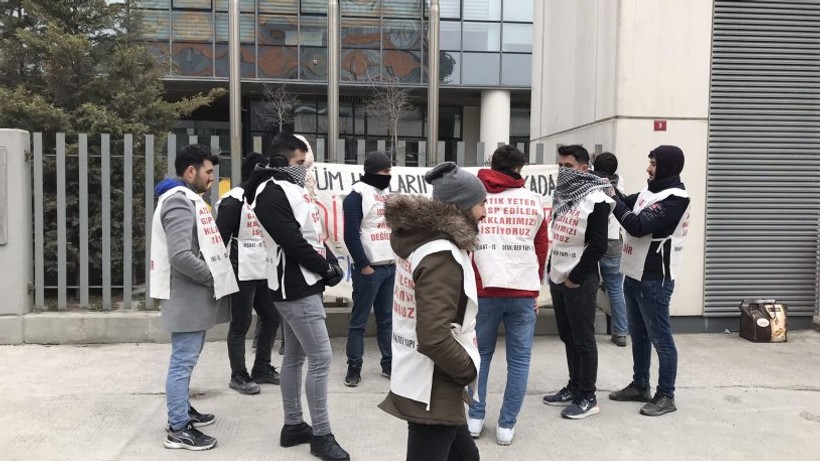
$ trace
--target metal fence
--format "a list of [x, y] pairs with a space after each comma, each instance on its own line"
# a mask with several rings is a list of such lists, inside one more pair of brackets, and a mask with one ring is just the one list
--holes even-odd
[[[126, 310], [135, 308], [135, 294], [143, 297], [140, 308], [153, 309], [153, 300], [143, 295], [149, 278], [151, 226], [154, 209], [154, 187], [158, 175], [173, 176], [177, 137], [173, 132], [166, 135], [167, 141], [159, 149], [154, 134], [136, 138], [130, 134], [114, 140], [107, 133], [93, 140], [85, 133], [67, 141], [65, 133], [56, 134], [53, 145], [44, 146], [43, 133], [33, 133], [32, 147], [34, 259], [34, 308], [40, 310], [55, 308], [61, 311], [71, 307], [109, 310], [116, 307], [112, 293], [121, 293], [121, 307]], [[338, 140], [337, 159], [326, 159], [326, 139], [318, 138], [314, 153], [317, 162], [350, 163], [352, 159], [345, 157], [345, 147], [351, 140]], [[396, 166], [427, 165], [426, 144], [419, 141], [417, 156], [409, 163], [404, 149], [406, 141], [399, 141], [396, 156]], [[208, 203], [217, 203], [220, 191], [220, 181], [215, 181], [205, 198]], [[364, 163], [365, 139], [357, 139], [355, 163]], [[456, 162], [465, 166], [465, 143], [459, 142], [456, 147]], [[532, 161], [544, 163], [544, 144], [536, 144]], [[211, 136], [208, 141], [213, 152], [220, 152], [219, 136]], [[486, 145], [478, 143], [475, 159], [484, 159]], [[262, 139], [257, 137], [253, 139], [254, 150], [262, 152]], [[188, 136], [188, 143], [200, 143], [198, 136]], [[384, 151], [385, 141], [379, 140], [376, 147]], [[92, 222], [98, 224], [94, 233], [89, 229]], [[222, 177], [216, 164], [215, 177]], [[92, 292], [99, 301], [92, 303]], [[438, 152], [444, 152], [443, 141]], [[69, 274], [75, 281], [69, 285]]]

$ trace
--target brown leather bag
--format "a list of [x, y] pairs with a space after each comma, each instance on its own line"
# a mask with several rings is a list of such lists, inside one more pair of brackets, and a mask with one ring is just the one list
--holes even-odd
[[787, 306], [772, 299], [758, 299], [756, 300], [744, 300], [739, 307], [741, 311], [740, 324], [740, 336], [752, 342], [787, 342]]

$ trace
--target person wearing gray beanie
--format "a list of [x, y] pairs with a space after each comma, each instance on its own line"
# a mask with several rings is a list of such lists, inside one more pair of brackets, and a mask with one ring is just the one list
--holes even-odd
[[376, 174], [384, 170], [389, 170], [392, 166], [391, 160], [385, 153], [378, 151], [367, 153], [363, 166], [365, 174]]
[[478, 311], [478, 295], [470, 253], [475, 251], [480, 221], [485, 215], [486, 190], [477, 177], [448, 162], [431, 169], [424, 177], [433, 187], [432, 196], [405, 194], [391, 194], [384, 207], [386, 221], [391, 230], [390, 245], [396, 257], [392, 318], [391, 351], [392, 355], [390, 393], [378, 407], [393, 416], [408, 422], [407, 460], [458, 459], [465, 461], [479, 461], [479, 450], [469, 432], [463, 398], [466, 386], [475, 388], [480, 362], [475, 328]]
[[463, 212], [469, 212], [474, 206], [482, 203], [486, 200], [487, 192], [481, 181], [474, 175], [460, 168], [453, 162], [445, 162], [438, 165], [425, 174], [425, 181], [433, 186], [433, 199], [454, 205]]

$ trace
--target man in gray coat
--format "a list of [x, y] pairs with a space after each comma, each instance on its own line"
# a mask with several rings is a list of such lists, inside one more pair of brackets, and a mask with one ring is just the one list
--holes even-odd
[[[175, 166], [177, 177], [163, 180], [155, 187], [155, 193], [158, 197], [168, 193], [160, 202], [155, 219], [159, 218], [164, 231], [170, 267], [169, 296], [162, 304], [161, 317], [163, 329], [170, 331], [172, 348], [166, 384], [166, 395], [168, 411], [168, 433], [164, 444], [166, 448], [178, 448], [192, 450], [206, 450], [214, 447], [217, 441], [195, 428], [214, 423], [214, 415], [198, 413], [189, 403], [189, 387], [192, 371], [198, 360], [204, 345], [206, 330], [219, 323], [230, 322], [229, 304], [215, 300], [213, 274], [200, 253], [200, 245], [195, 204], [186, 188], [198, 194], [208, 191], [214, 178], [214, 166], [219, 159], [203, 146], [189, 144], [176, 155]], [[157, 226], [152, 234], [152, 242], [157, 242]], [[152, 296], [155, 289], [152, 281]]]

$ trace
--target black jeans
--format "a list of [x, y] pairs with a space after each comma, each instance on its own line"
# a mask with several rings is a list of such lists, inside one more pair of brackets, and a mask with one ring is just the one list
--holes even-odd
[[569, 375], [569, 382], [568, 389], [585, 398], [592, 398], [596, 390], [598, 359], [597, 343], [594, 335], [595, 325], [596, 296], [600, 278], [594, 273], [587, 276], [578, 288], [567, 288], [564, 284], [558, 285], [550, 282], [550, 288], [557, 326], [560, 338], [565, 345]]
[[478, 461], [480, 458], [478, 449], [466, 425], [460, 426], [430, 425], [408, 422], [408, 430], [407, 461]]
[[271, 356], [272, 338], [281, 321], [280, 316], [274, 305], [272, 295], [265, 280], [255, 280], [253, 281], [239, 281], [239, 292], [232, 294], [230, 299], [232, 316], [227, 339], [228, 354], [233, 377], [247, 374], [247, 369], [245, 363], [245, 340], [252, 321], [252, 310], [256, 311], [260, 323], [262, 327], [257, 345], [253, 371], [262, 370], [271, 363]]

